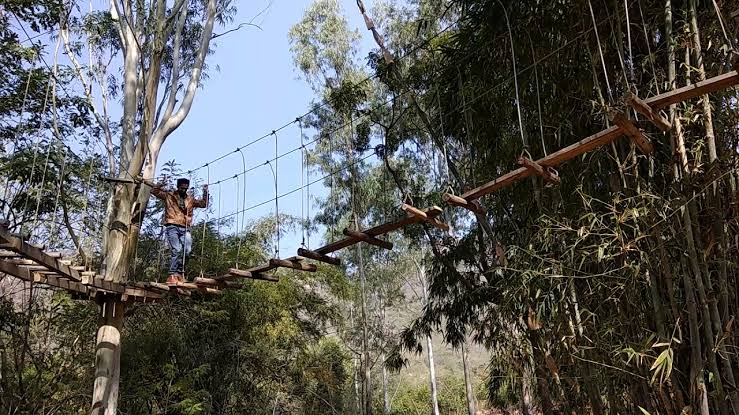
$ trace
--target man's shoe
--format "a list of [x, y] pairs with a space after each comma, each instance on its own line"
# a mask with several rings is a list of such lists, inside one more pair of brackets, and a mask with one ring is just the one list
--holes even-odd
[[177, 274], [170, 274], [167, 279], [166, 283], [169, 285], [176, 285], [179, 281], [179, 275]]

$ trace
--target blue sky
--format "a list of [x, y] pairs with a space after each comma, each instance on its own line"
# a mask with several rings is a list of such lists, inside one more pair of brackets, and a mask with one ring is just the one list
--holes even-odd
[[[307, 112], [314, 95], [293, 64], [288, 38], [289, 28], [299, 21], [312, 0], [273, 0], [268, 10], [255, 21], [263, 30], [247, 27], [217, 39], [216, 53], [209, 58], [209, 78], [197, 94], [191, 111], [184, 123], [167, 140], [161, 152], [159, 165], [174, 159], [185, 171], [199, 166], [272, 131]], [[263, 166], [246, 174], [246, 206], [251, 206], [274, 197], [274, 181], [269, 166]], [[281, 194], [301, 186], [301, 153], [296, 152], [279, 160], [277, 165], [278, 189]], [[237, 152], [197, 173], [204, 182], [209, 174], [211, 183], [242, 172], [243, 166], [241, 157]], [[366, 29], [354, 0], [339, 0], [352, 28], [359, 28], [362, 38], [358, 58], [362, 60], [373, 47], [371, 35]], [[237, 194], [237, 180], [230, 180], [220, 185], [220, 214], [227, 214], [243, 208], [242, 190]], [[247, 168], [263, 163], [275, 155], [275, 140], [271, 137], [243, 150]], [[278, 154], [286, 152], [300, 145], [299, 126], [293, 125], [277, 133]], [[248, 21], [271, 3], [266, 0], [237, 5], [239, 9], [233, 25]], [[301, 191], [279, 199], [279, 212], [301, 216]], [[281, 237], [280, 257], [294, 256], [301, 240], [299, 233]], [[246, 212], [246, 221], [272, 214], [275, 208], [273, 202]], [[219, 208], [218, 185], [211, 185], [212, 202], [208, 217], [217, 217]], [[313, 196], [323, 194], [317, 185], [311, 188]], [[317, 246], [319, 235], [313, 235], [310, 240], [313, 247]], [[366, 8], [371, 9], [373, 1], [365, 1]], [[239, 177], [239, 188], [243, 190], [243, 180]], [[217, 33], [226, 29], [218, 28]]]

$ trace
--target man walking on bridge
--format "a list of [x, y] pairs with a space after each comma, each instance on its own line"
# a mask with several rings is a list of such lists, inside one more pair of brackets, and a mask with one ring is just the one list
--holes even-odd
[[177, 187], [174, 191], [163, 191], [164, 184], [159, 184], [152, 186], [151, 194], [163, 201], [165, 207], [164, 222], [166, 236], [171, 252], [171, 257], [167, 284], [173, 284], [185, 282], [184, 273], [185, 258], [191, 253], [192, 241], [190, 230], [192, 224], [193, 210], [197, 208], [206, 208], [208, 203], [208, 184], [204, 185], [202, 198], [198, 200], [188, 194], [189, 180], [185, 178], [178, 178]]

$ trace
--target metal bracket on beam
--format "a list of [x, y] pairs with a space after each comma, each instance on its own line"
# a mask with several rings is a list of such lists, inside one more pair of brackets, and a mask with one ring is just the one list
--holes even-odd
[[536, 162], [525, 157], [518, 157], [517, 163], [530, 171], [534, 174], [540, 176], [545, 181], [552, 184], [558, 185], [562, 182], [557, 172], [552, 168], [543, 166]]

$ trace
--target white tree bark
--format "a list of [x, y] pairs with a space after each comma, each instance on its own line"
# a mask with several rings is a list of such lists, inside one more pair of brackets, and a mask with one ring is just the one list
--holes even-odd
[[468, 353], [467, 344], [466, 340], [462, 344], [461, 348], [463, 365], [463, 369], [465, 382], [467, 403], [468, 407], [468, 415], [476, 415], [476, 402], [472, 380], [469, 366], [468, 357]]
[[116, 415], [120, 374], [121, 332], [123, 321], [124, 305], [110, 296], [101, 302], [101, 317], [97, 334], [96, 346], [95, 375], [92, 405], [91, 410], [91, 415]]
[[[152, 178], [156, 169], [159, 152], [165, 140], [184, 120], [191, 108], [211, 39], [216, 13], [216, 0], [208, 0], [199, 47], [187, 87], [180, 106], [174, 115], [167, 114], [154, 132], [146, 128], [136, 134], [137, 120], [144, 120], [143, 125], [153, 125], [153, 107], [158, 93], [160, 68], [152, 65], [161, 65], [161, 59], [150, 55], [148, 73], [156, 75], [144, 84], [139, 45], [141, 37], [132, 26], [134, 21], [132, 0], [124, 0], [119, 7], [118, 0], [112, 0], [112, 7], [119, 19], [119, 32], [123, 41], [124, 61], [123, 110], [121, 144], [121, 159], [118, 176], [124, 180], [142, 174], [146, 178]], [[131, 184], [117, 186], [109, 202], [109, 212], [104, 249], [104, 261], [105, 279], [122, 283], [126, 279], [140, 223], [149, 195], [149, 188], [145, 186], [138, 188]], [[119, 298], [106, 298], [101, 305], [105, 317], [100, 322], [96, 346], [96, 378], [93, 392], [92, 415], [115, 415], [117, 411], [117, 400], [120, 376], [120, 332], [123, 322], [123, 304]], [[186, 13], [183, 1], [172, 13], [178, 17], [175, 36], [178, 53]], [[144, 114], [139, 114], [141, 93], [147, 103], [144, 107]], [[159, 17], [163, 16], [163, 3], [159, 2], [161, 8], [150, 11]], [[178, 76], [173, 75], [174, 91], [175, 96]], [[175, 64], [179, 73], [179, 52]], [[138, 223], [131, 223], [136, 216]], [[167, 42], [168, 33], [162, 40]], [[142, 12], [139, 21], [145, 17]]]
[[[439, 415], [438, 395], [438, 391], [435, 370], [435, 365], [434, 361], [432, 339], [430, 335], [426, 335], [427, 354], [429, 371], [429, 379], [431, 390], [431, 402], [433, 415]], [[422, 286], [423, 298], [425, 307], [428, 303], [428, 292], [426, 282], [425, 266], [417, 264], [419, 275], [418, 276]]]

